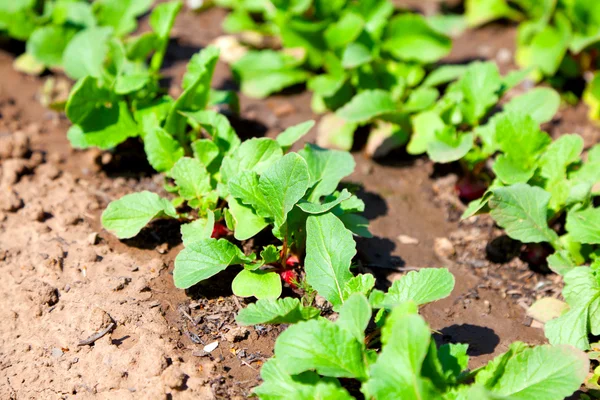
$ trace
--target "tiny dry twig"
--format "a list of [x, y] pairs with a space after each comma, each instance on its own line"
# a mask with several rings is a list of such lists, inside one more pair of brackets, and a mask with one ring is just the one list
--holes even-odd
[[78, 345], [79, 346], [91, 345], [111, 331], [115, 328], [116, 324], [112, 321], [106, 328], [92, 335], [86, 339], [79, 342]]

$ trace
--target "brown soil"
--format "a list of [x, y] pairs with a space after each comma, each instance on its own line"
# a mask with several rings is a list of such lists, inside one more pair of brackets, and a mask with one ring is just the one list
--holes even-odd
[[[171, 273], [174, 259], [181, 248], [177, 225], [157, 222], [136, 239], [120, 242], [101, 228], [98, 217], [109, 201], [141, 188], [161, 192], [162, 176], [152, 175], [140, 160], [135, 143], [120, 147], [115, 153], [72, 151], [66, 139], [67, 120], [41, 106], [37, 100], [44, 78], [25, 77], [12, 70], [12, 54], [0, 53], [0, 272], [4, 278], [0, 287], [0, 398], [84, 398], [247, 398], [258, 382], [261, 362], [272, 354], [273, 343], [280, 328], [260, 327], [239, 329], [232, 318], [244, 302], [231, 294], [226, 277], [221, 275], [189, 293], [173, 288]], [[375, 238], [359, 240], [358, 247], [365, 268], [380, 277], [379, 286], [385, 286], [408, 270], [427, 267], [448, 267], [457, 279], [451, 297], [423, 308], [423, 315], [439, 334], [439, 342], [469, 342], [473, 368], [504, 351], [513, 340], [535, 344], [545, 341], [541, 329], [531, 327], [524, 310], [532, 299], [546, 292], [541, 282], [548, 282], [552, 296], [560, 283], [554, 277], [538, 274], [516, 259], [500, 265], [487, 261], [485, 247], [500, 232], [485, 217], [460, 223], [455, 218], [461, 207], [452, 193], [452, 175], [433, 179], [433, 165], [422, 159], [410, 159], [398, 153], [377, 164], [356, 152], [357, 170], [348, 180], [360, 185]], [[243, 136], [272, 135], [293, 124], [316, 117], [310, 112], [310, 93], [302, 92], [259, 101], [241, 98], [243, 119], [237, 128]], [[172, 79], [171, 90], [176, 91], [189, 56], [220, 35], [223, 10], [212, 10], [200, 15], [185, 11], [177, 20], [166, 73]], [[512, 49], [514, 30], [502, 26], [472, 32], [457, 42], [451, 61], [464, 61], [474, 57], [495, 58], [500, 48]], [[579, 109], [568, 109], [553, 129], [587, 128]], [[226, 64], [219, 63], [214, 83], [215, 87], [233, 87]], [[113, 325], [113, 329], [92, 344], [79, 346], [79, 342]], [[220, 345], [210, 354], [203, 352], [204, 345], [217, 341]], [[486, 45], [485, 54], [472, 53]]]

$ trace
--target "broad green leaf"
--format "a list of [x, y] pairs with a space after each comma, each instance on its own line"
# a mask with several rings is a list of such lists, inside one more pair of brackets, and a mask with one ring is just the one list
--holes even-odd
[[204, 239], [193, 243], [183, 249], [176, 257], [173, 275], [175, 286], [181, 289], [186, 289], [224, 270], [230, 265], [241, 264], [252, 261], [237, 246], [225, 239]]
[[274, 220], [276, 228], [282, 226], [286, 221], [287, 215], [298, 201], [303, 197], [309, 186], [310, 176], [309, 169], [305, 160], [296, 153], [289, 153], [281, 158], [277, 161], [269, 166], [260, 177], [258, 187], [259, 190], [267, 201], [266, 206]]
[[237, 134], [225, 116], [212, 110], [202, 110], [191, 113], [185, 112], [181, 112], [182, 115], [188, 118], [188, 122], [193, 125], [202, 126], [211, 136], [213, 141], [221, 152], [222, 153], [226, 154], [235, 150], [240, 145], [241, 141]]
[[184, 246], [188, 246], [194, 242], [205, 239], [210, 239], [214, 228], [214, 213], [208, 209], [207, 214], [207, 218], [199, 218], [191, 222], [186, 224], [182, 224], [180, 228], [181, 232], [182, 239]]
[[350, 43], [344, 50], [342, 57], [342, 66], [346, 69], [351, 69], [356, 68], [364, 64], [371, 62], [373, 58], [373, 56], [369, 48], [365, 45], [361, 43], [356, 42], [354, 43]]
[[27, 41], [26, 46], [27, 53], [34, 57], [39, 62], [51, 67], [61, 66], [63, 53], [69, 42], [76, 32], [72, 29], [69, 29], [65, 27], [49, 25], [36, 29]]
[[411, 92], [407, 100], [404, 104], [402, 108], [404, 112], [411, 113], [419, 112], [427, 109], [434, 105], [439, 96], [439, 92], [436, 88], [422, 86]]
[[489, 109], [498, 102], [498, 92], [500, 89], [502, 81], [496, 64], [492, 62], [475, 62], [470, 65], [457, 83], [457, 86], [461, 91], [464, 97], [463, 103], [461, 109], [466, 121], [472, 125], [477, 124], [480, 119], [485, 116]]
[[514, 98], [504, 106], [504, 110], [521, 113], [525, 115], [529, 115], [533, 120], [539, 124], [549, 122], [557, 112], [560, 105], [560, 96], [556, 91], [550, 88], [542, 87], [537, 87], [521, 95]]
[[355, 339], [361, 342], [365, 341], [365, 330], [367, 327], [371, 318], [372, 312], [369, 302], [363, 294], [355, 293], [349, 297], [339, 311], [339, 316], [335, 324], [353, 335]]
[[178, 160], [170, 171], [168, 175], [175, 180], [175, 184], [179, 187], [179, 195], [186, 200], [198, 199], [208, 192], [212, 191], [210, 176], [205, 167], [200, 161], [194, 158], [183, 157]]
[[447, 127], [443, 129], [436, 131], [433, 139], [428, 143], [427, 150], [428, 155], [434, 162], [443, 163], [447, 163], [459, 160], [465, 156], [473, 146], [474, 137], [472, 133], [458, 133], [454, 127]]
[[541, 169], [540, 174], [544, 177], [552, 181], [557, 179], [566, 178], [567, 167], [571, 164], [579, 161], [582, 150], [584, 145], [583, 140], [578, 134], [567, 134], [561, 136], [550, 144], [543, 153], [540, 158]]
[[77, 125], [73, 125], [69, 131], [67, 136], [73, 147], [78, 148], [82, 148], [97, 147], [104, 150], [110, 149], [115, 147], [130, 137], [134, 137], [139, 134], [138, 127], [131, 115], [127, 103], [123, 101], [120, 101], [111, 107], [101, 106], [89, 113], [83, 121]]
[[108, 27], [91, 27], [76, 34], [66, 47], [63, 54], [62, 63], [66, 74], [73, 79], [79, 79], [86, 76], [90, 76], [98, 78], [102, 77], [105, 59], [108, 51], [108, 42], [113, 32], [112, 28]]
[[235, 221], [234, 237], [239, 241], [247, 240], [253, 237], [268, 226], [268, 222], [258, 214], [249, 206], [243, 204], [239, 199], [230, 196], [228, 199], [229, 210]]
[[315, 123], [314, 119], [292, 126], [288, 128], [277, 136], [276, 140], [283, 150], [286, 151], [295, 143], [301, 138], [308, 133]]
[[308, 371], [298, 375], [291, 375], [286, 372], [278, 359], [272, 358], [265, 363], [261, 370], [261, 375], [263, 383], [253, 391], [262, 399], [275, 400], [287, 400], [292, 392], [295, 400], [352, 400], [353, 398], [346, 390], [341, 387], [339, 381], [329, 378], [320, 378], [319, 375], [312, 371]]
[[[152, 71], [158, 72], [162, 65], [169, 39], [169, 35], [175, 21], [177, 15], [182, 7], [182, 1], [169, 1], [169, 2], [156, 5], [153, 10], [149, 19], [149, 23], [153, 30], [157, 38], [156, 42], [156, 49], [154, 54], [152, 57], [150, 67]], [[212, 76], [212, 70], [209, 74]]]
[[278, 142], [269, 138], [255, 138], [244, 141], [234, 152], [227, 155], [223, 160], [220, 171], [222, 181], [226, 183], [240, 172], [245, 171], [252, 171], [261, 174], [274, 163], [283, 157], [283, 152]]
[[364, 295], [364, 296], [368, 296], [374, 287], [375, 285], [375, 277], [371, 274], [362, 274], [355, 276], [348, 281], [347, 282], [343, 289], [343, 299], [346, 300], [352, 295], [356, 293], [360, 293]]
[[323, 196], [331, 194], [337, 187], [342, 179], [352, 173], [355, 167], [355, 163], [351, 154], [344, 151], [323, 149], [315, 145], [307, 144], [304, 149], [300, 150], [298, 153], [307, 163], [310, 174], [310, 180], [309, 187], [313, 187], [312, 191], [307, 201], [316, 202]]
[[264, 50], [262, 51], [250, 51], [243, 57], [232, 65], [233, 72], [241, 81], [241, 88], [242, 92], [251, 97], [262, 98], [279, 91], [287, 87], [306, 81], [310, 75], [305, 71], [297, 68], [302, 63], [291, 56], [271, 50]]
[[356, 253], [355, 244], [352, 234], [335, 215], [330, 213], [308, 217], [306, 225], [307, 238], [306, 243], [306, 255], [305, 262], [306, 280], [319, 294], [336, 306], [344, 302], [343, 290], [346, 284], [352, 277], [350, 270], [351, 261]]
[[573, 210], [568, 212], [567, 215], [566, 228], [572, 238], [580, 243], [591, 244], [600, 244], [600, 208], [589, 207], [589, 208], [581, 210]]
[[106, 103], [111, 103], [114, 99], [110, 91], [102, 86], [97, 79], [87, 75], [86, 77], [76, 82], [69, 95], [65, 110], [67, 116], [73, 124], [81, 124], [92, 114], [105, 108]]
[[134, 118], [140, 127], [142, 137], [148, 132], [159, 126], [164, 122], [173, 103], [173, 99], [169, 96], [163, 96], [153, 100], [149, 103], [145, 104], [137, 104], [134, 113]]
[[[571, 33], [570, 23], [563, 14], [556, 14], [556, 26], [546, 25], [541, 29], [538, 29], [534, 21], [522, 24], [519, 28], [517, 43], [517, 51], [515, 55], [516, 62], [520, 66], [530, 66], [538, 68], [544, 75], [551, 76], [555, 74], [559, 67], [567, 51], [569, 41]], [[528, 33], [533, 30], [538, 31], [531, 34]]]
[[421, 369], [429, 348], [431, 337], [429, 328], [423, 318], [415, 313], [408, 313], [404, 307], [398, 307], [391, 312], [382, 330], [381, 340], [383, 344], [381, 352], [376, 362], [370, 369], [370, 378], [363, 386], [363, 390], [367, 395], [366, 397], [386, 400], [399, 399], [429, 399], [437, 398], [434, 388], [429, 380], [421, 377]]
[[149, 10], [154, 0], [99, 0], [94, 3], [95, 12], [99, 25], [109, 26], [114, 29], [115, 35], [122, 36], [133, 32], [137, 26], [137, 18]]
[[384, 36], [383, 49], [387, 51], [400, 60], [427, 63], [435, 62], [445, 56], [450, 52], [452, 45], [451, 39], [435, 31], [421, 15], [405, 13], [395, 16], [389, 22]]
[[337, 216], [342, 222], [346, 228], [356, 235], [366, 238], [372, 238], [373, 236], [369, 230], [369, 221], [364, 216], [355, 214], [342, 214]]
[[321, 214], [329, 211], [336, 206], [345, 200], [349, 199], [352, 195], [346, 190], [348, 189], [343, 189], [337, 196], [333, 195], [326, 198], [324, 203], [321, 204], [308, 202], [304, 201], [300, 201], [297, 206], [301, 209], [308, 214]]
[[365, 123], [379, 116], [397, 111], [397, 106], [393, 100], [389, 92], [379, 89], [366, 90], [353, 97], [352, 100], [336, 111], [336, 115], [348, 122]]
[[421, 154], [427, 151], [429, 145], [435, 138], [436, 132], [444, 130], [446, 126], [444, 122], [440, 117], [437, 112], [431, 111], [425, 111], [412, 117], [413, 132], [410, 141], [407, 146], [407, 152], [410, 154]]
[[251, 206], [255, 210], [257, 214], [265, 218], [272, 218], [271, 212], [266, 198], [259, 189], [259, 181], [260, 177], [257, 173], [250, 171], [243, 171], [234, 178], [229, 181], [228, 188], [232, 196], [238, 199], [244, 204]]
[[329, 48], [339, 48], [352, 42], [357, 39], [363, 29], [365, 21], [363, 19], [359, 14], [352, 12], [346, 12], [336, 21], [327, 28], [323, 34]]
[[232, 290], [235, 295], [241, 297], [250, 297], [254, 296], [258, 299], [274, 299], [280, 297], [282, 290], [282, 285], [280, 277], [276, 272], [271, 272], [263, 270], [259, 270], [253, 271], [245, 269], [239, 272], [232, 282]]
[[207, 169], [211, 166], [212, 162], [216, 160], [220, 153], [219, 149], [213, 141], [209, 139], [199, 139], [191, 143], [192, 150], [195, 158], [199, 159]]
[[[192, 56], [187, 66], [187, 70], [183, 80], [183, 85], [184, 91], [174, 103], [167, 117], [164, 128], [168, 132], [176, 136], [181, 144], [187, 143], [187, 139], [185, 135], [187, 120], [191, 116], [183, 112], [203, 110], [206, 106], [210, 92], [210, 85], [215, 66], [218, 60], [219, 52], [216, 48], [209, 46], [200, 52]], [[208, 113], [210, 115], [218, 114], [205, 111], [202, 116], [206, 118]]]
[[554, 244], [558, 240], [558, 236], [553, 230], [548, 227], [547, 218], [547, 209], [550, 198], [550, 194], [542, 189], [537, 187], [533, 187], [526, 184], [517, 184], [510, 186], [497, 188], [493, 190], [493, 195], [489, 202], [492, 217], [506, 232], [512, 238], [527, 243], [534, 243], [547, 242]]
[[300, 322], [291, 326], [279, 336], [275, 344], [275, 355], [284, 370], [289, 374], [298, 374], [306, 371], [313, 370], [322, 375], [333, 377], [342, 377], [362, 379], [366, 377], [366, 369], [363, 352], [363, 343], [359, 341], [348, 331], [325, 319], [318, 319]]
[[423, 305], [449, 296], [453, 289], [455, 280], [453, 276], [447, 269], [441, 268], [425, 268], [418, 271], [412, 271], [398, 280], [394, 281], [384, 298], [382, 306], [389, 309], [408, 301], [411, 301], [418, 305]]
[[513, 9], [508, 5], [506, 0], [466, 0], [465, 5], [465, 15], [469, 26], [473, 27], [485, 24], [486, 23], [503, 18], [515, 19], [519, 17], [520, 13]]
[[139, 233], [151, 220], [163, 216], [177, 218], [177, 213], [174, 207], [168, 200], [161, 198], [155, 193], [144, 191], [143, 192], [128, 194], [117, 200], [111, 202], [103, 213], [101, 218], [103, 227], [112, 232], [120, 239], [125, 239], [133, 237]]
[[149, 162], [156, 171], [162, 172], [167, 171], [174, 167], [177, 161], [184, 156], [184, 150], [177, 141], [162, 128], [156, 128], [146, 133], [144, 140], [144, 148]]
[[463, 65], [444, 65], [434, 69], [431, 73], [429, 73], [423, 83], [423, 86], [430, 87], [438, 86], [455, 80], [460, 78], [466, 71], [467, 67]]
[[236, 318], [237, 323], [241, 325], [274, 324], [292, 324], [300, 321], [312, 319], [316, 317], [320, 314], [320, 310], [313, 307], [303, 307], [299, 300], [295, 298], [286, 297], [279, 299], [262, 299], [253, 304], [249, 304], [246, 308], [240, 310]]
[[589, 369], [589, 361], [584, 353], [567, 346], [553, 346], [545, 345], [524, 350], [508, 360], [504, 368], [503, 373], [494, 386], [487, 388], [494, 394], [517, 400], [523, 400], [535, 398], [560, 400], [568, 397], [578, 389], [587, 376]]

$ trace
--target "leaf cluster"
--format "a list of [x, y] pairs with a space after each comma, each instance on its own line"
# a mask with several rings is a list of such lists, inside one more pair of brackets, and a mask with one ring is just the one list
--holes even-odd
[[388, 140], [388, 146], [396, 147], [406, 142], [409, 131], [406, 114], [416, 112], [433, 104], [440, 94], [434, 87], [418, 87], [422, 82], [428, 66], [448, 54], [451, 49], [451, 39], [431, 25], [422, 15], [396, 10], [390, 0], [340, 1], [313, 0], [291, 2], [265, 1], [222, 1], [218, 3], [233, 9], [224, 23], [225, 30], [243, 35], [249, 32], [273, 36], [280, 40], [283, 49], [279, 51], [270, 49], [252, 50], [232, 65], [234, 72], [240, 81], [242, 91], [248, 95], [261, 98], [290, 86], [305, 82], [313, 94], [312, 107], [317, 113], [333, 112], [326, 117], [331, 122], [323, 129], [328, 131], [329, 141], [339, 148], [348, 149], [352, 146], [354, 132], [359, 125], [381, 124], [379, 132], [373, 134], [373, 140]]
[[[294, 323], [276, 340], [274, 357], [265, 363], [261, 371], [263, 383], [254, 390], [260, 399], [285, 399], [292, 393], [299, 399], [355, 399], [347, 387], [359, 388], [366, 399], [525, 399], [533, 397], [548, 399], [563, 399], [578, 389], [588, 373], [589, 362], [584, 354], [569, 346], [546, 346], [531, 347], [519, 342], [513, 343], [507, 352], [497, 357], [488, 364], [473, 371], [468, 370], [468, 346], [461, 344], [447, 344], [437, 347], [427, 323], [418, 314], [418, 304], [437, 300], [450, 294], [454, 282], [451, 274], [445, 269], [424, 269], [418, 272], [411, 272], [392, 287], [396, 292], [390, 302], [373, 317], [373, 311], [380, 307], [372, 298], [382, 296], [389, 297], [391, 293], [375, 295], [372, 291], [368, 300], [365, 293], [356, 293], [350, 296], [339, 309], [339, 316], [335, 322], [318, 316], [318, 310], [305, 307], [290, 299], [260, 300], [239, 313], [238, 322], [245, 324], [268, 323]], [[432, 283], [442, 284], [437, 289]]]
[[[153, 219], [168, 217], [182, 220], [181, 231], [185, 249], [176, 257], [174, 274], [175, 286], [188, 288], [215, 275], [230, 266], [237, 265], [244, 267], [232, 283], [234, 293], [243, 297], [255, 296], [259, 298], [278, 297], [283, 289], [278, 273], [290, 268], [285, 263], [291, 254], [300, 260], [305, 256], [306, 282], [336, 306], [344, 297], [345, 284], [353, 279], [349, 269], [356, 250], [353, 235], [369, 236], [366, 219], [359, 214], [364, 210], [364, 203], [346, 189], [337, 190], [340, 180], [353, 172], [355, 162], [349, 153], [336, 150], [327, 150], [309, 144], [298, 152], [285, 152], [314, 125], [311, 121], [289, 128], [275, 139], [255, 138], [241, 142], [224, 116], [212, 111], [182, 113], [190, 125], [203, 127], [212, 133], [212, 137], [195, 140], [191, 145], [194, 151], [194, 158], [171, 152], [172, 167], [165, 173], [173, 182], [168, 188], [176, 195], [172, 202], [149, 192], [131, 194], [111, 203], [102, 215], [103, 226], [121, 238], [133, 237]], [[271, 243], [255, 253], [245, 254], [237, 244], [253, 238], [265, 230], [271, 231]], [[218, 238], [215, 231], [217, 225], [225, 225], [234, 237]]]
[[565, 0], [524, 1], [519, 0], [467, 0], [466, 5], [466, 18], [469, 25], [476, 26], [498, 19], [504, 18], [521, 21], [518, 27], [516, 61], [520, 66], [532, 68], [537, 79], [547, 78], [552, 85], [564, 89], [569, 89], [569, 82], [575, 79], [582, 79], [586, 72], [594, 72], [594, 77], [590, 80], [584, 93], [584, 98], [590, 106], [590, 118], [595, 119], [600, 118], [600, 96], [597, 91], [600, 86], [600, 79], [595, 75], [600, 65], [597, 54], [600, 44], [600, 4], [594, 1], [580, 0], [571, 1]]

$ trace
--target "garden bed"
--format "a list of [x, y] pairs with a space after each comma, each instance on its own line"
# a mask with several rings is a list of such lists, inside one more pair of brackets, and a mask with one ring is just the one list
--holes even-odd
[[[246, 398], [258, 383], [261, 364], [273, 354], [273, 344], [282, 327], [239, 328], [233, 318], [245, 301], [232, 295], [228, 280], [223, 285], [216, 276], [189, 293], [174, 287], [172, 273], [175, 256], [183, 248], [177, 223], [154, 222], [135, 239], [120, 241], [101, 228], [100, 215], [110, 201], [141, 189], [163, 193], [162, 177], [135, 157], [136, 144], [126, 143], [111, 154], [93, 150], [73, 151], [66, 138], [69, 121], [39, 104], [40, 89], [47, 77], [31, 78], [12, 70], [13, 54], [3, 51], [0, 55], [0, 168], [4, 189], [0, 213], [0, 318], [4, 321], [0, 329], [0, 370], [5, 378], [0, 381], [0, 398], [49, 398], [96, 395], [108, 398], [159, 398], [170, 392], [174, 398]], [[376, 274], [378, 287], [384, 288], [406, 271], [430, 267], [447, 267], [457, 280], [451, 296], [423, 308], [422, 314], [436, 332], [438, 343], [469, 343], [470, 368], [478, 367], [504, 351], [517, 339], [530, 344], [545, 343], [544, 332], [525, 315], [526, 309], [537, 297], [560, 294], [561, 281], [557, 275], [534, 271], [515, 256], [503, 264], [486, 259], [486, 247], [501, 234], [487, 215], [458, 223], [461, 205], [453, 192], [452, 174], [435, 172], [431, 161], [396, 152], [379, 161], [368, 160], [358, 148], [353, 154], [358, 167], [346, 181], [361, 186], [358, 195], [365, 203], [373, 239], [359, 239], [357, 247], [363, 270]], [[273, 96], [263, 101], [241, 97], [240, 135], [272, 137], [286, 127], [317, 117], [310, 110], [308, 92]], [[199, 15], [185, 9], [177, 19], [165, 69], [172, 92], [176, 92], [190, 56], [222, 34], [220, 25], [226, 11], [213, 9]], [[471, 32], [458, 39], [448, 60], [465, 62], [476, 58], [497, 60], [502, 70], [510, 66], [515, 31], [511, 26], [494, 25]], [[548, 125], [553, 136], [578, 131], [588, 144], [597, 143], [600, 133], [586, 120], [584, 107], [566, 108]], [[219, 61], [212, 84], [225, 89], [233, 84], [228, 67]], [[106, 334], [89, 345], [79, 343], [104, 330]], [[14, 148], [8, 155], [1, 147], [9, 141]], [[203, 348], [217, 341], [218, 347], [209, 353]], [[315, 129], [304, 140], [315, 141]]]

